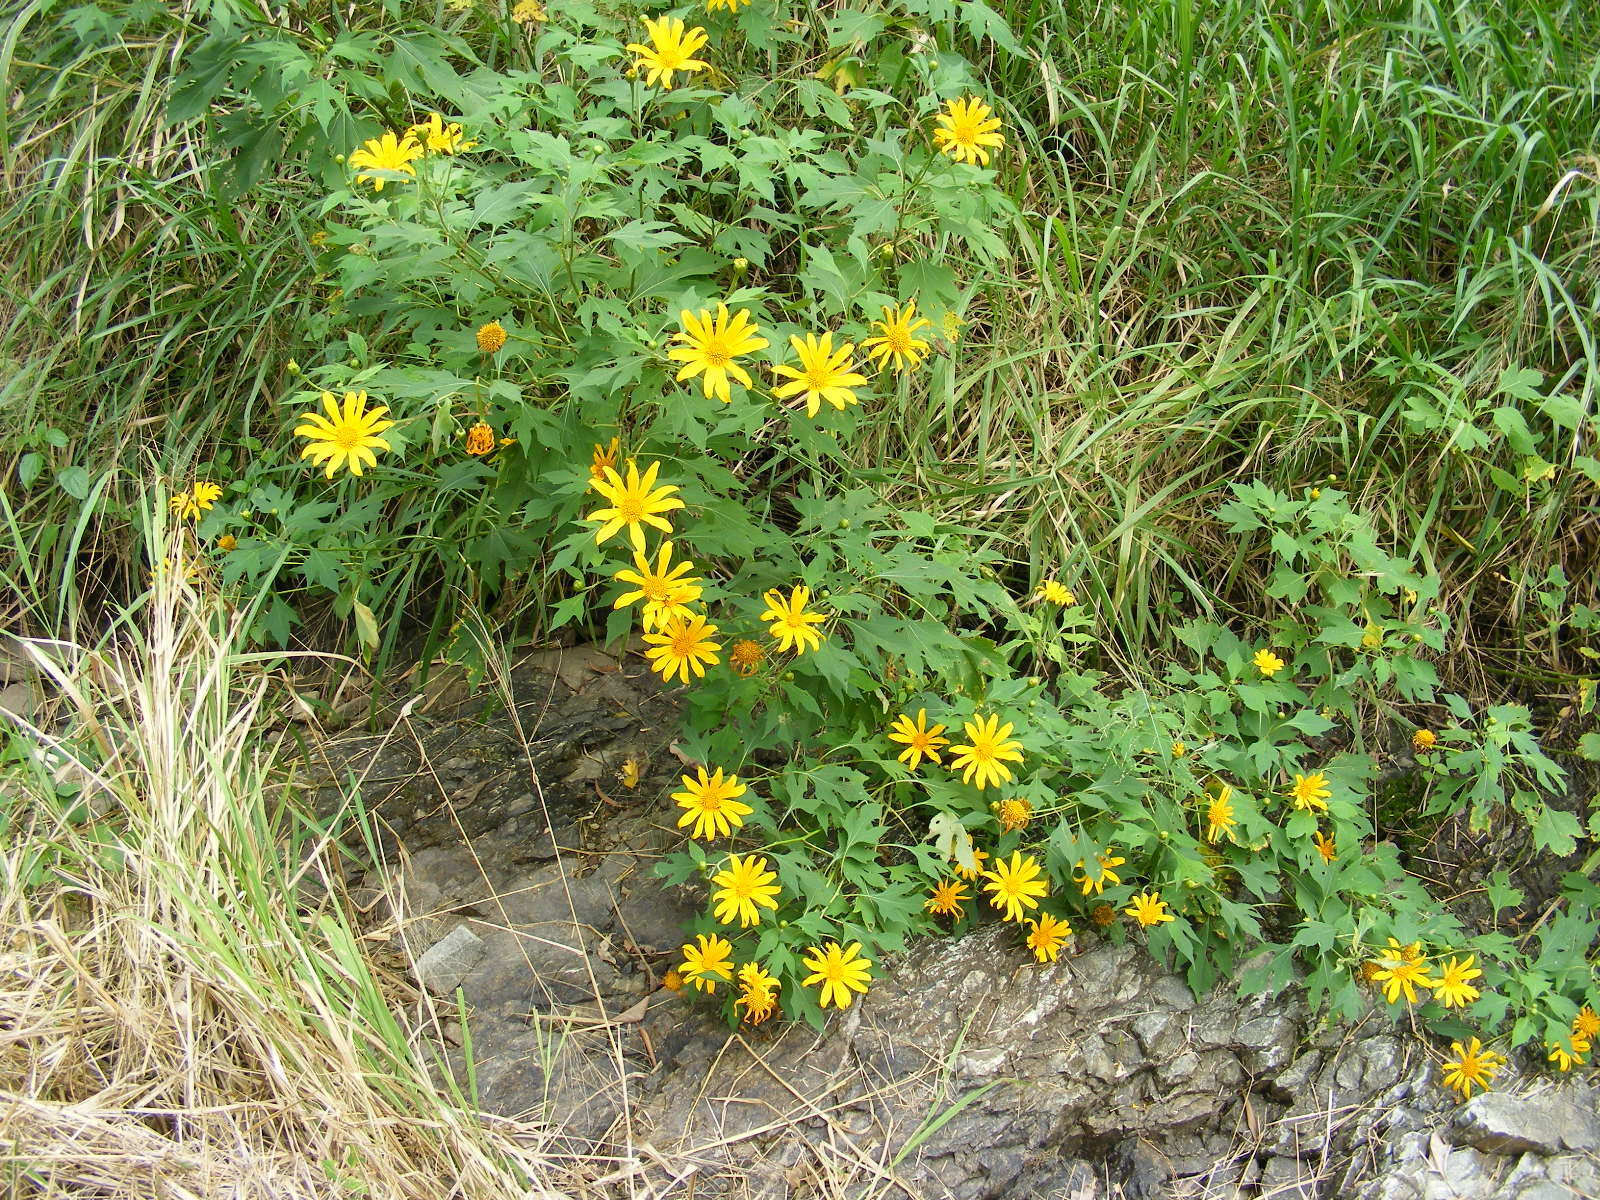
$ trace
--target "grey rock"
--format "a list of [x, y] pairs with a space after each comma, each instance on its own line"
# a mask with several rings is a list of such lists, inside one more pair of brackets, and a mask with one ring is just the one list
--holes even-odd
[[451, 996], [467, 974], [484, 957], [486, 950], [483, 940], [464, 925], [458, 925], [426, 951], [414, 964], [413, 973], [419, 982], [436, 996], [446, 997]]
[[1485, 1092], [1464, 1104], [1452, 1124], [1457, 1140], [1488, 1152], [1500, 1154], [1534, 1153], [1548, 1156], [1564, 1152], [1600, 1150], [1600, 1117], [1596, 1113], [1594, 1092], [1579, 1084], [1525, 1098], [1503, 1092]]

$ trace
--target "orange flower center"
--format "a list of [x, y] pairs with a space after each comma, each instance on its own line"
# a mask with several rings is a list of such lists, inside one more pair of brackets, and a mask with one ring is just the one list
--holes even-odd
[[690, 658], [695, 656], [699, 646], [698, 635], [688, 628], [684, 628], [673, 637], [671, 643], [672, 652], [679, 658]]
[[701, 353], [708, 366], [714, 368], [725, 368], [733, 357], [731, 353], [726, 339], [720, 335], [714, 335], [708, 337], [701, 347]]

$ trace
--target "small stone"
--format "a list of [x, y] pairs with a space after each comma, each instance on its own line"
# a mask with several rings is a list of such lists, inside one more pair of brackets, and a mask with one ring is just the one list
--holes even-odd
[[435, 995], [443, 997], [451, 995], [486, 952], [484, 942], [465, 925], [458, 925], [421, 956], [414, 965], [413, 974], [422, 985]]
[[1577, 1086], [1525, 1098], [1497, 1092], [1482, 1093], [1461, 1107], [1453, 1121], [1458, 1140], [1488, 1152], [1502, 1154], [1535, 1153], [1547, 1156], [1564, 1152], [1600, 1150], [1600, 1116], [1596, 1115], [1594, 1093], [1586, 1087]]

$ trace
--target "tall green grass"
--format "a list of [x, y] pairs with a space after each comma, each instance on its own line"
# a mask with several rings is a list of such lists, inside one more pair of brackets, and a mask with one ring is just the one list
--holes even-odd
[[[1003, 169], [1018, 210], [1010, 278], [975, 295], [965, 341], [942, 386], [903, 409], [887, 401], [858, 451], [890, 497], [974, 525], [1015, 559], [1018, 577], [1065, 568], [1105, 620], [1111, 649], [1136, 661], [1162, 646], [1176, 621], [1199, 610], [1266, 620], [1261, 568], [1209, 516], [1228, 481], [1254, 476], [1288, 493], [1334, 480], [1374, 511], [1395, 542], [1435, 562], [1459, 633], [1519, 672], [1573, 665], [1527, 654], [1530, 580], [1563, 565], [1575, 600], [1595, 601], [1595, 485], [1570, 466], [1583, 441], [1541, 429], [1554, 477], [1520, 492], [1495, 480], [1522, 467], [1498, 439], [1485, 450], [1463, 451], [1459, 425], [1489, 426], [1481, 408], [1508, 367], [1532, 367], [1593, 412], [1600, 372], [1594, 255], [1600, 222], [1600, 172], [1595, 155], [1600, 32], [1584, 4], [1412, 3], [1015, 0], [1002, 10], [1027, 52], [964, 43], [1008, 123]], [[226, 192], [206, 128], [162, 121], [174, 66], [193, 51], [199, 29], [181, 12], [88, 44], [36, 4], [23, 8], [0, 44], [7, 93], [5, 183], [19, 199], [0, 219], [20, 286], [0, 328], [0, 455], [31, 576], [128, 595], [135, 557], [121, 528], [135, 480], [247, 455], [286, 359], [322, 334], [300, 163], [282, 161], [240, 202]], [[525, 43], [479, 12], [444, 18], [486, 62], [527, 66]], [[70, 466], [113, 475], [88, 504], [52, 482]], [[439, 598], [421, 581], [393, 592], [414, 619], [437, 624]], [[31, 450], [50, 463], [31, 488], [16, 487], [18, 463]], [[1439, 395], [1444, 415], [1431, 423], [1407, 417], [1416, 397]], [[367, 22], [389, 34], [406, 27], [398, 10]], [[40, 443], [51, 426], [66, 434], [64, 447]], [[310, 10], [292, 18], [325, 37]]]
[[[1455, 430], [1512, 365], [1536, 369], [1594, 413], [1600, 379], [1595, 254], [1600, 224], [1600, 161], [1595, 158], [1600, 30], [1584, 5], [1260, 3], [1150, 4], [1034, 0], [1005, 8], [1031, 55], [992, 58], [993, 93], [1010, 107], [1012, 195], [1026, 215], [1013, 232], [1017, 275], [995, 289], [943, 402], [883, 422], [870, 456], [909, 459], [905, 504], [927, 489], [955, 515], [980, 520], [1037, 570], [1068, 561], [1129, 653], [1160, 645], [1174, 617], [1212, 609], [1267, 615], [1257, 568], [1207, 516], [1228, 481], [1256, 476], [1289, 493], [1335, 480], [1375, 511], [1397, 544], [1430, 557], [1446, 578], [1450, 607], [1463, 635], [1507, 649], [1520, 645], [1527, 587], [1501, 579], [1525, 565], [1564, 565], [1577, 599], [1594, 601], [1596, 488], [1569, 460], [1594, 448], [1552, 430], [1545, 455], [1560, 464], [1551, 486], [1516, 495], [1493, 482], [1493, 468], [1516, 469], [1502, 446], [1463, 454]], [[1446, 391], [1458, 407], [1431, 427], [1406, 419], [1409, 397], [1428, 388]]]

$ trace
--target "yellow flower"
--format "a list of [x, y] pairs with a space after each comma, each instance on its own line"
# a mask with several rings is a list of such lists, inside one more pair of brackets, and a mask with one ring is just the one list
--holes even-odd
[[741, 639], [733, 644], [729, 654], [729, 665], [741, 676], [748, 677], [754, 674], [760, 667], [766, 656], [765, 650], [760, 643], [750, 639]]
[[1175, 920], [1174, 916], [1168, 912], [1166, 902], [1161, 899], [1159, 891], [1134, 894], [1128, 908], [1124, 910], [1128, 915], [1133, 916], [1141, 927], [1147, 927]]
[[[1098, 866], [1092, 875], [1086, 871], [1081, 875], [1075, 875], [1074, 880], [1080, 883], [1083, 896], [1101, 894], [1107, 884], [1116, 885], [1121, 884], [1121, 878], [1113, 869], [1125, 864], [1126, 858], [1109, 853], [1097, 855]], [[1080, 860], [1078, 867], [1085, 867], [1084, 862]]]
[[1483, 972], [1475, 967], [1475, 955], [1469, 955], [1462, 961], [1453, 957], [1440, 965], [1441, 976], [1433, 986], [1433, 995], [1444, 1007], [1465, 1006], [1477, 1000], [1481, 994], [1479, 989], [1468, 981], [1482, 976]]
[[924, 905], [925, 910], [935, 915], [961, 917], [964, 912], [963, 902], [970, 898], [963, 883], [955, 879], [940, 881], [931, 892]]
[[870, 972], [871, 960], [859, 956], [860, 942], [854, 942], [842, 949], [837, 942], [830, 942], [822, 946], [807, 950], [803, 964], [813, 972], [802, 980], [802, 986], [821, 985], [819, 1004], [824, 1009], [831, 1003], [842, 1009], [848, 1007], [853, 1000], [852, 991], [865, 993], [871, 980]]
[[969, 744], [952, 745], [951, 750], [954, 756], [950, 765], [952, 771], [961, 770], [963, 783], [972, 783], [981, 790], [991, 783], [997, 786], [1013, 778], [1007, 762], [1021, 762], [1024, 756], [1017, 741], [1007, 740], [1015, 729], [1010, 721], [1001, 726], [997, 715], [964, 722], [963, 728]]
[[851, 357], [856, 347], [847, 341], [835, 351], [832, 346], [832, 332], [823, 332], [820, 336], [790, 337], [790, 343], [800, 362], [799, 369], [778, 363], [772, 367], [773, 372], [792, 380], [775, 388], [774, 395], [781, 401], [803, 393], [809, 418], [815, 418], [824, 399], [840, 412], [849, 404], [859, 403], [853, 388], [867, 384], [867, 377], [854, 372]]
[[231, 552], [237, 548], [237, 540], [233, 534], [223, 534], [217, 540], [217, 548], [225, 553]]
[[1067, 921], [1057, 919], [1047, 913], [1041, 913], [1038, 919], [1026, 922], [1030, 930], [1025, 943], [1034, 953], [1038, 962], [1057, 961], [1059, 951], [1073, 931]]
[[741, 994], [735, 1001], [736, 1007], [743, 1006], [745, 1021], [752, 1025], [760, 1024], [775, 1013], [779, 980], [758, 963], [750, 962], [740, 967], [738, 972]]
[[423, 122], [413, 125], [409, 132], [412, 137], [420, 138], [426, 150], [437, 153], [452, 154], [472, 149], [476, 143], [464, 141], [461, 124], [453, 123], [445, 126], [441, 114], [433, 113]]
[[331, 479], [340, 466], [347, 465], [351, 474], [359, 477], [363, 472], [363, 465], [376, 466], [375, 450], [391, 450], [390, 442], [377, 435], [397, 423], [385, 418], [388, 408], [382, 405], [367, 411], [367, 392], [345, 392], [342, 412], [331, 392], [322, 393], [322, 403], [327, 416], [314, 411], [300, 416], [301, 423], [293, 431], [295, 436], [308, 438], [308, 443], [300, 455], [319, 466], [326, 462], [326, 477]]
[[615, 466], [620, 448], [620, 439], [613, 436], [607, 448], [595, 443], [593, 450], [590, 470], [591, 488], [594, 480], [604, 479], [606, 468]]
[[544, 23], [548, 21], [548, 15], [540, 0], [518, 0], [511, 11], [511, 19], [520, 24]]
[[769, 343], [751, 320], [750, 311], [742, 309], [731, 317], [725, 303], [718, 302], [716, 317], [703, 308], [697, 318], [687, 310], [680, 311], [681, 331], [673, 335], [673, 340], [686, 343], [668, 350], [668, 359], [684, 363], [674, 378], [679, 382], [700, 375], [703, 395], [727, 403], [731, 402], [730, 375], [746, 388], [753, 387], [752, 377], [736, 358], [767, 347]]
[[612, 609], [622, 609], [641, 599], [645, 601], [642, 612], [642, 624], [645, 631], [662, 628], [673, 618], [689, 619], [694, 615], [687, 606], [701, 597], [703, 591], [699, 577], [685, 577], [693, 568], [692, 562], [684, 560], [669, 568], [673, 546], [672, 541], [664, 541], [660, 547], [656, 563], [653, 567], [648, 556], [636, 551], [633, 556], [635, 569], [621, 568], [612, 577], [620, 583], [634, 585], [634, 589], [618, 597]]
[[906, 749], [896, 756], [910, 770], [915, 770], [923, 757], [937, 765], [942, 765], [939, 748], [948, 745], [948, 739], [941, 736], [946, 727], [941, 724], [930, 727], [926, 725], [926, 709], [919, 709], [915, 723], [904, 714], [897, 716], [888, 735], [889, 740], [905, 745]]
[[380, 138], [367, 140], [362, 147], [351, 153], [348, 160], [351, 166], [365, 169], [355, 176], [357, 183], [371, 181], [375, 192], [380, 192], [391, 179], [382, 174], [369, 174], [368, 171], [387, 172], [393, 175], [415, 176], [415, 169], [410, 163], [424, 154], [424, 147], [409, 133], [402, 137], [393, 132], [385, 131]]
[[946, 111], [937, 114], [934, 140], [943, 152], [960, 161], [988, 166], [990, 160], [989, 147], [1003, 147], [1004, 137], [998, 131], [1002, 122], [991, 115], [991, 107], [975, 97], [964, 99], [953, 99], [946, 102]]
[[635, 552], [643, 552], [645, 545], [643, 526], [647, 524], [671, 535], [671, 523], [660, 514], [685, 507], [683, 500], [670, 495], [679, 489], [676, 485], [654, 486], [661, 463], [653, 462], [641, 478], [634, 459], [627, 462], [626, 480], [611, 466], [604, 467], [601, 478], [591, 482], [592, 488], [611, 503], [611, 507], [597, 510], [583, 519], [603, 523], [596, 535], [596, 544], [602, 544], [622, 528], [627, 527]]
[[486, 455], [495, 448], [494, 431], [490, 425], [481, 421], [474, 424], [468, 431], [465, 438], [465, 450], [467, 454], [475, 456]]
[[1286, 666], [1285, 661], [1269, 650], [1263, 649], [1254, 653], [1253, 663], [1264, 677], [1270, 678]]
[[1021, 922], [1026, 910], [1038, 907], [1038, 899], [1048, 894], [1048, 879], [1040, 878], [1041, 870], [1035, 858], [1014, 851], [1009, 861], [996, 859], [994, 870], [983, 872], [983, 877], [990, 882], [984, 885], [985, 890], [991, 892], [990, 903], [1003, 911], [1007, 920]]
[[1417, 729], [1412, 736], [1412, 743], [1414, 750], [1419, 753], [1432, 750], [1437, 742], [1437, 737], [1430, 729]]
[[662, 987], [674, 992], [681, 990], [684, 981], [682, 976], [676, 968], [669, 968], [662, 977], [661, 983]]
[[880, 336], [865, 339], [861, 345], [862, 351], [875, 361], [878, 370], [882, 371], [892, 364], [897, 373], [916, 368], [926, 355], [929, 342], [916, 336], [921, 329], [933, 327], [931, 321], [916, 315], [916, 302], [914, 298], [901, 307], [883, 306], [883, 321], [871, 323], [881, 331]]
[[210, 510], [223, 491], [222, 486], [210, 481], [196, 481], [190, 489], [178, 492], [170, 498], [169, 504], [172, 512], [181, 520], [198, 520], [202, 512]]
[[651, 668], [662, 675], [663, 681], [670, 682], [675, 674], [687, 685], [691, 669], [696, 677], [704, 677], [704, 667], [719, 663], [720, 644], [710, 640], [717, 632], [717, 627], [706, 622], [704, 616], [694, 615], [688, 618], [670, 617], [661, 633], [644, 633], [644, 641], [651, 646], [646, 651], [646, 657], [651, 660]]
[[1035, 593], [1048, 602], [1063, 607], [1076, 605], [1076, 598], [1074, 593], [1064, 585], [1053, 579], [1047, 579], [1041, 583]]
[[695, 27], [685, 31], [685, 24], [681, 18], [667, 16], [656, 19], [643, 18], [651, 44], [631, 43], [626, 48], [636, 56], [633, 69], [646, 71], [646, 86], [653, 86], [659, 81], [664, 89], [671, 90], [674, 72], [689, 74], [708, 69], [709, 63], [691, 57], [707, 43], [708, 36], [703, 28]]
[[804, 611], [810, 596], [810, 588], [796, 585], [786, 601], [778, 589], [768, 590], [763, 597], [768, 606], [758, 619], [771, 622], [768, 633], [778, 641], [780, 651], [788, 651], [792, 648], [797, 655], [808, 649], [819, 650], [823, 636], [812, 627], [826, 621], [826, 614]]
[[1584, 1005], [1574, 1017], [1572, 1028], [1573, 1035], [1587, 1041], [1591, 1041], [1600, 1035], [1600, 1017], [1592, 1007]]
[[1558, 1042], [1546, 1043], [1549, 1050], [1547, 1057], [1549, 1061], [1556, 1064], [1558, 1071], [1569, 1072], [1573, 1065], [1583, 1065], [1585, 1057], [1591, 1049], [1591, 1043], [1578, 1037], [1571, 1037], [1569, 1049]]
[[714, 994], [717, 979], [732, 983], [732, 944], [717, 934], [697, 935], [695, 943], [686, 943], [681, 948], [684, 960], [678, 968], [681, 978], [697, 990]]
[[721, 923], [730, 925], [736, 916], [742, 929], [760, 922], [760, 908], [777, 909], [780, 888], [766, 858], [753, 855], [741, 856], [735, 854], [730, 857], [729, 867], [711, 877], [711, 884], [718, 889], [714, 894], [714, 916]]
[[1171, 753], [1174, 759], [1180, 759], [1186, 756], [1188, 752], [1188, 748], [1184, 742], [1180, 740], [1172, 742]]
[[953, 867], [956, 874], [962, 879], [970, 882], [975, 880], [981, 875], [985, 874], [983, 864], [989, 857], [988, 853], [980, 849], [973, 849], [973, 856], [975, 869], [969, 870], [958, 862]]
[[684, 812], [677, 821], [679, 829], [693, 824], [691, 835], [694, 839], [707, 840], [717, 836], [726, 836], [743, 825], [745, 816], [752, 812], [753, 807], [736, 799], [748, 790], [735, 775], [725, 775], [720, 767], [710, 776], [702, 766], [697, 768], [698, 779], [685, 775], [680, 777], [686, 790], [672, 794], [672, 798]]
[[1460, 1091], [1464, 1098], [1470, 1098], [1474, 1086], [1487, 1090], [1492, 1077], [1506, 1061], [1504, 1057], [1493, 1050], [1482, 1048], [1478, 1038], [1473, 1036], [1465, 1047], [1460, 1041], [1451, 1043], [1451, 1048], [1458, 1057], [1454, 1060], [1445, 1059], [1443, 1085]]
[[1327, 786], [1327, 778], [1319, 772], [1306, 776], [1296, 773], [1292, 789], [1292, 796], [1294, 807], [1300, 810], [1313, 810], [1325, 812], [1328, 810], [1327, 799], [1333, 794]]
[[1314, 831], [1312, 835], [1313, 844], [1324, 861], [1329, 863], [1333, 862], [1336, 856], [1336, 846], [1334, 837], [1330, 835], [1325, 835], [1320, 831]]
[[1409, 1004], [1417, 1003], [1416, 987], [1433, 990], [1438, 985], [1428, 974], [1429, 969], [1417, 943], [1403, 947], [1391, 936], [1389, 952], [1378, 959], [1376, 969], [1369, 972], [1371, 980], [1383, 984], [1386, 1001], [1391, 1004], [1397, 1003], [1402, 993]]
[[480, 350], [485, 353], [492, 354], [503, 348], [507, 340], [507, 333], [503, 326], [496, 321], [491, 321], [478, 328], [475, 335], [476, 342]]
[[1032, 806], [1026, 799], [1010, 798], [998, 804], [997, 816], [1002, 834], [1025, 829], [1031, 819]]
[[1207, 810], [1207, 820], [1208, 824], [1206, 841], [1215, 842], [1225, 836], [1230, 836], [1232, 830], [1238, 823], [1234, 816], [1234, 809], [1230, 802], [1232, 788], [1228, 785], [1223, 785], [1217, 797], [1209, 802]]
[[735, 13], [741, 3], [750, 4], [754, 0], [706, 0], [706, 11], [710, 12], [725, 8], [731, 13]]

